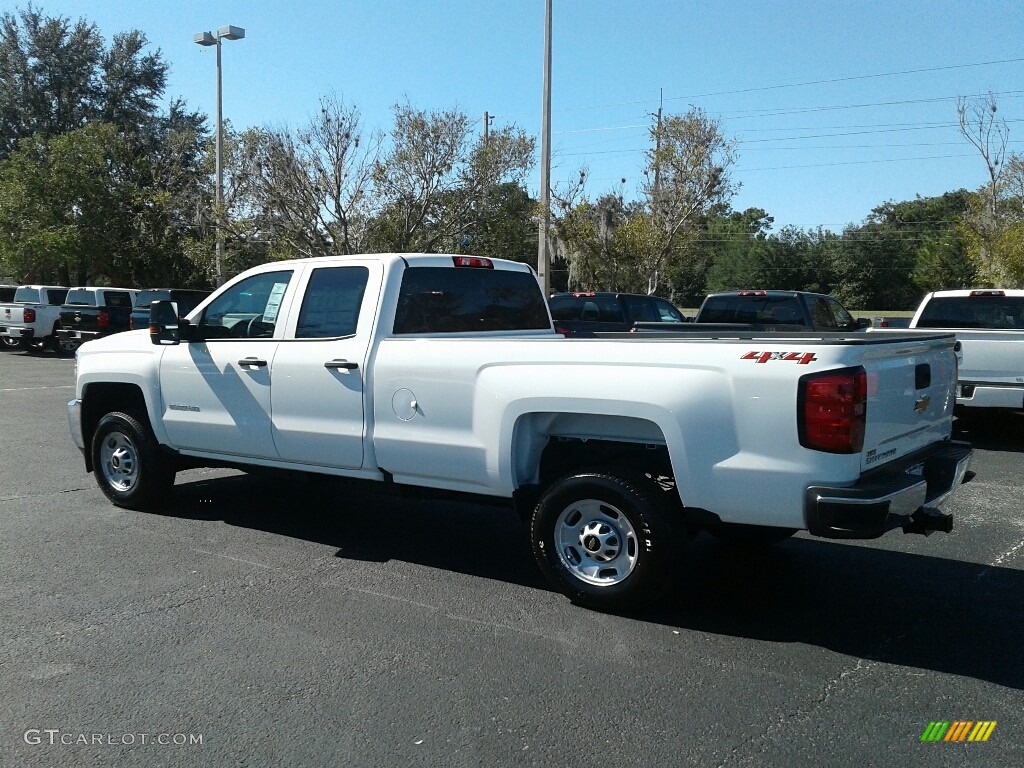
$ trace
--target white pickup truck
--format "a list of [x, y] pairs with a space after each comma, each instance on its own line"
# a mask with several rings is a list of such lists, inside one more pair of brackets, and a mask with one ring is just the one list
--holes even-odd
[[1024, 409], [1024, 289], [973, 289], [939, 291], [926, 295], [910, 323], [911, 329], [944, 329], [954, 332], [961, 345], [962, 361], [960, 365], [956, 404], [966, 412], [995, 412], [981, 409]]
[[778, 334], [715, 333], [678, 338], [567, 339], [555, 333], [536, 275], [524, 264], [464, 256], [382, 254], [276, 262], [257, 267], [231, 280], [180, 321], [172, 302], [153, 303], [149, 331], [132, 331], [85, 343], [77, 350], [76, 397], [68, 405], [71, 434], [103, 491], [117, 505], [135, 510], [167, 502], [177, 469], [193, 466], [264, 467], [364, 479], [419, 493], [418, 489], [510, 499], [529, 525], [537, 563], [554, 585], [580, 604], [620, 609], [655, 597], [669, 581], [666, 573], [681, 559], [687, 536], [703, 529], [726, 538], [771, 541], [801, 530], [832, 538], [874, 538], [893, 528], [920, 533], [951, 530], [952, 517], [937, 510], [965, 478], [971, 446], [950, 440], [956, 369], [952, 335]]
[[0, 343], [7, 347], [24, 349], [44, 347], [48, 344], [56, 345], [57, 341], [56, 333], [60, 326], [59, 319], [60, 311], [69, 290], [66, 286], [26, 285], [18, 287], [12, 302], [0, 304]]

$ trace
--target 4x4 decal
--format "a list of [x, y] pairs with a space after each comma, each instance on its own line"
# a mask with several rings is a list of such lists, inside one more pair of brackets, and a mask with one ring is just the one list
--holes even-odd
[[815, 353], [799, 352], [768, 352], [752, 351], [743, 355], [740, 359], [749, 360], [754, 360], [758, 363], [764, 363], [777, 360], [795, 362], [801, 365], [805, 365], [817, 359]]

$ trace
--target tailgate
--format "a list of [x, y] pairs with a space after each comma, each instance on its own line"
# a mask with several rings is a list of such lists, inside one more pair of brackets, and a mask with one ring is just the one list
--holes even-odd
[[861, 460], [861, 470], [873, 469], [950, 436], [956, 385], [957, 363], [954, 350], [955, 338], [951, 334], [920, 339], [893, 339], [893, 343], [871, 348], [863, 362], [867, 373], [867, 409], [864, 445]]
[[1002, 330], [988, 331], [967, 331], [957, 330], [956, 334], [962, 345], [962, 360], [959, 377], [962, 382], [980, 383], [1021, 384], [1024, 380], [1024, 331]]
[[63, 328], [79, 330], [95, 330], [97, 326], [97, 316], [98, 312], [95, 307], [81, 306], [62, 309], [60, 313], [60, 321]]
[[22, 325], [24, 322], [24, 308], [29, 305], [17, 304], [5, 304], [0, 306], [0, 325]]

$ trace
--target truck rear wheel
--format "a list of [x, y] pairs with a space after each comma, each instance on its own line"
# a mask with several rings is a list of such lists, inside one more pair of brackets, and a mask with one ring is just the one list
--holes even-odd
[[591, 470], [571, 474], [552, 484], [540, 498], [531, 519], [531, 542], [536, 561], [547, 579], [575, 603], [600, 610], [616, 610], [639, 607], [657, 600], [667, 586], [670, 562], [680, 556], [682, 544], [676, 549], [663, 492], [650, 479], [641, 474], [612, 470]]
[[116, 505], [128, 509], [143, 510], [154, 506], [163, 499], [174, 483], [175, 471], [167, 458], [161, 456], [155, 439], [148, 428], [129, 414], [112, 411], [100, 419], [92, 439], [92, 454], [94, 473], [100, 489]]

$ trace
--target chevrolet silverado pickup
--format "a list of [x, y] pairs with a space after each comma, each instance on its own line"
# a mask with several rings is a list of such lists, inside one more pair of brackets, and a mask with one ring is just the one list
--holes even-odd
[[125, 288], [70, 288], [65, 304], [61, 308], [59, 319], [60, 324], [56, 332], [58, 339], [58, 352], [71, 353], [84, 341], [128, 330], [137, 290]]
[[67, 405], [71, 435], [102, 491], [117, 506], [138, 510], [169, 502], [177, 470], [197, 466], [261, 467], [359, 479], [416, 494], [446, 493], [508, 500], [527, 522], [535, 559], [548, 580], [577, 603], [616, 610], [652, 600], [664, 591], [691, 535], [703, 529], [728, 539], [778, 541], [801, 529], [828, 538], [873, 538], [895, 528], [918, 533], [952, 530], [952, 516], [939, 510], [964, 479], [972, 449], [950, 439], [956, 368], [952, 335], [776, 334], [639, 339], [565, 338], [555, 333], [536, 274], [525, 264], [467, 256], [381, 254], [273, 262], [237, 275], [181, 320], [170, 302], [153, 303], [149, 328], [84, 343], [76, 354], [76, 397]]
[[570, 293], [556, 293], [547, 300], [556, 332], [566, 336], [592, 336], [596, 333], [628, 331], [640, 324], [651, 325], [671, 329], [688, 320], [670, 301], [654, 296], [608, 292], [574, 292]]
[[48, 344], [56, 347], [57, 338], [56, 333], [60, 326], [59, 315], [61, 306], [65, 300], [69, 289], [67, 287], [39, 285], [25, 285], [17, 288], [11, 303], [0, 304], [0, 341], [8, 348], [43, 350]]
[[938, 291], [925, 296], [910, 323], [911, 329], [946, 330], [954, 332], [961, 345], [962, 358], [957, 389], [957, 406], [965, 412], [986, 413], [998, 409], [1024, 409], [1024, 289], [967, 289]]
[[806, 330], [840, 332], [853, 332], [865, 329], [871, 321], [855, 319], [838, 300], [830, 296], [811, 292], [774, 290], [743, 290], [715, 293], [707, 296], [694, 319], [694, 323], [745, 324], [766, 329], [792, 331]]

